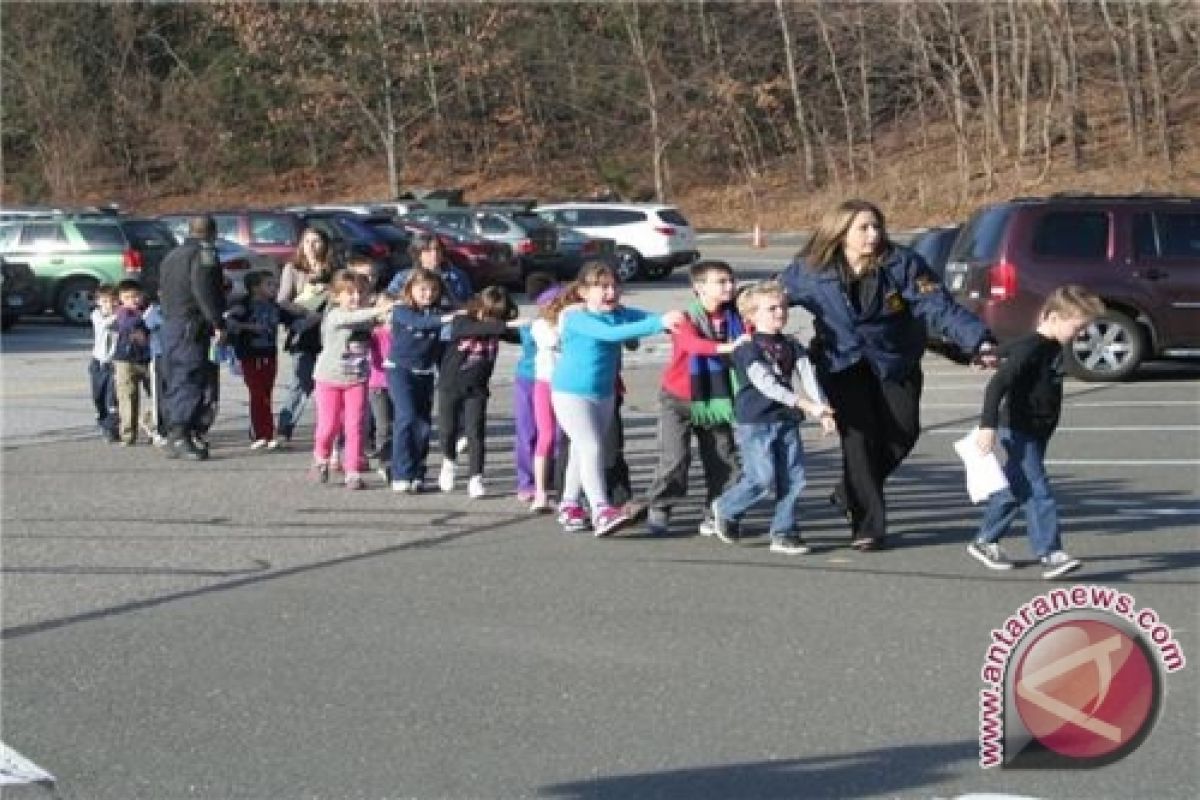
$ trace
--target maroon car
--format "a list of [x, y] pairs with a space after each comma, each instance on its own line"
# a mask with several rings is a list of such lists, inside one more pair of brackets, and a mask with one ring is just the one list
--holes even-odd
[[444, 247], [451, 262], [463, 270], [471, 280], [473, 288], [477, 291], [489, 285], [500, 285], [508, 287], [520, 287], [522, 279], [521, 265], [515, 258], [507, 245], [482, 238], [458, 228], [404, 219], [395, 222], [412, 234], [422, 233], [435, 235]]
[[1120, 380], [1129, 377], [1143, 360], [1158, 357], [1200, 357], [1200, 197], [1055, 195], [1047, 198], [1023, 198], [987, 206], [978, 210], [956, 238], [945, 268], [945, 283], [961, 304], [978, 314], [1002, 342], [1034, 330], [1039, 309], [1052, 290], [1067, 283], [1082, 285], [1101, 296], [1108, 309], [1067, 349], [1066, 365], [1075, 376], [1090, 380]]
[[293, 213], [270, 210], [232, 210], [196, 212], [181, 212], [163, 215], [158, 218], [166, 223], [181, 241], [185, 236], [189, 218], [199, 215], [211, 216], [216, 224], [218, 237], [240, 244], [255, 252], [269, 257], [281, 266], [295, 255], [303, 223], [299, 216]]

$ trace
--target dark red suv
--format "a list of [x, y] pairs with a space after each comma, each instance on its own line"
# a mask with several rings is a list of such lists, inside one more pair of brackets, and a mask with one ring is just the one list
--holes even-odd
[[1022, 198], [983, 207], [974, 214], [955, 241], [946, 266], [945, 283], [960, 302], [983, 319], [1002, 343], [1035, 329], [1038, 310], [1052, 289], [1073, 282], [1095, 291], [1106, 303], [1109, 311], [1083, 332], [1067, 351], [1066, 364], [1073, 375], [1088, 380], [1120, 380], [1129, 377], [1143, 360], [1158, 357], [1200, 357], [1200, 197], [1054, 195], [1046, 198]]

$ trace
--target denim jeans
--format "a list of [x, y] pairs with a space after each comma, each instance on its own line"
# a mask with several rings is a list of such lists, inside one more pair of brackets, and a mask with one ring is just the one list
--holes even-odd
[[773, 493], [776, 499], [769, 535], [775, 540], [794, 534], [795, 508], [806, 482], [803, 460], [803, 446], [796, 420], [754, 424], [734, 424], [734, 434], [741, 454], [742, 470], [740, 479], [715, 501], [716, 510], [722, 518], [736, 520], [753, 506]]
[[1002, 428], [998, 437], [1008, 455], [1004, 469], [1010, 488], [993, 494], [988, 500], [977, 538], [981, 541], [994, 543], [1004, 535], [1023, 505], [1025, 510], [1027, 531], [1031, 548], [1036, 556], [1041, 557], [1061, 548], [1057, 507], [1044, 466], [1044, 459], [1047, 442], [1021, 432]]
[[393, 406], [393, 428], [391, 465], [393, 481], [424, 480], [432, 423], [432, 409], [434, 393], [435, 377], [433, 373], [416, 373], [401, 367], [392, 367], [387, 369], [389, 392]]
[[313, 374], [318, 354], [304, 351], [292, 352], [293, 377], [288, 386], [278, 416], [278, 425], [279, 433], [287, 438], [291, 437], [303, 414], [308, 401], [315, 389]]

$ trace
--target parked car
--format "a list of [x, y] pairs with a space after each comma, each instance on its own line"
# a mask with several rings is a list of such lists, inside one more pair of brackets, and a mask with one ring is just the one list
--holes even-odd
[[1089, 288], [1101, 297], [1109, 310], [1081, 333], [1066, 351], [1066, 364], [1071, 373], [1086, 380], [1120, 380], [1129, 377], [1145, 359], [1157, 357], [1200, 357], [1200, 197], [1056, 195], [1044, 198], [1022, 198], [983, 207], [975, 213], [957, 237], [946, 266], [945, 282], [961, 303], [979, 315], [1003, 343], [1034, 329], [1038, 312], [1049, 292], [1071, 282]]
[[[950, 250], [962, 226], [957, 225], [931, 227], [919, 233], [911, 242], [909, 246], [923, 257], [933, 272], [940, 278], [944, 278], [945, 266]], [[941, 352], [958, 358], [959, 353], [948, 353], [945, 348], [954, 346], [942, 337], [938, 331], [930, 326], [928, 333], [930, 345]]]
[[573, 279], [578, 273], [583, 263], [595, 260], [605, 261], [616, 266], [615, 241], [607, 238], [589, 236], [581, 231], [565, 226], [556, 226], [558, 233], [558, 250], [564, 261], [557, 276], [563, 279]]
[[466, 272], [472, 283], [473, 289], [477, 291], [487, 286], [498, 285], [509, 287], [519, 287], [523, 277], [520, 265], [513, 257], [511, 250], [507, 245], [477, 236], [459, 228], [403, 218], [397, 222], [412, 235], [423, 234], [436, 236], [446, 251], [448, 259]]
[[101, 283], [116, 283], [127, 277], [139, 278], [147, 256], [133, 247], [127, 238], [120, 218], [61, 216], [0, 223], [0, 256], [29, 265], [35, 275], [39, 306], [52, 309], [71, 325], [88, 325], [94, 289]]
[[364, 258], [372, 261], [378, 274], [393, 273], [407, 265], [407, 246], [394, 239], [390, 240], [372, 228], [368, 221], [373, 219], [378, 223], [393, 221], [390, 216], [368, 217], [344, 211], [322, 211], [309, 209], [296, 213], [306, 227], [312, 227], [325, 233], [329, 238], [336, 255], [343, 262], [354, 257]]
[[683, 214], [676, 207], [654, 204], [627, 204], [600, 202], [571, 202], [539, 206], [534, 211], [549, 222], [574, 228], [590, 236], [610, 238], [616, 242], [615, 254], [618, 276], [623, 282], [643, 277], [653, 279], [663, 279], [676, 267], [692, 263], [700, 258], [695, 232]]
[[28, 264], [6, 260], [0, 256], [0, 330], [9, 331], [23, 315], [34, 315], [42, 310], [33, 272]]
[[[189, 220], [198, 215], [212, 216], [216, 224], [218, 237], [237, 243], [270, 260], [278, 268], [291, 259], [296, 252], [303, 223], [296, 214], [282, 211], [242, 209], [232, 210], [172, 213], [157, 217], [170, 227], [177, 240], [181, 241], [186, 237]], [[262, 267], [268, 266], [263, 259], [255, 259], [256, 263]]]
[[567, 260], [558, 250], [558, 233], [556, 227], [531, 212], [514, 208], [496, 207], [465, 207], [418, 211], [406, 218], [459, 228], [480, 237], [508, 245], [520, 265], [523, 278], [534, 272], [545, 272], [563, 278], [567, 270]]

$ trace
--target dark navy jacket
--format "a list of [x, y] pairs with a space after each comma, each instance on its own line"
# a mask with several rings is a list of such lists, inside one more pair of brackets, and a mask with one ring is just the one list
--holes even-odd
[[435, 308], [420, 310], [398, 303], [392, 308], [391, 325], [391, 347], [387, 361], [395, 367], [420, 372], [433, 372], [441, 359], [443, 343], [440, 339], [442, 309]]
[[841, 372], [864, 358], [878, 377], [894, 380], [902, 379], [916, 369], [924, 352], [926, 341], [926, 322], [967, 352], [974, 352], [990, 335], [983, 323], [974, 315], [957, 304], [921, 256], [905, 247], [895, 246], [885, 264], [880, 268], [874, 294], [863, 303], [861, 313], [854, 309], [837, 269], [832, 266], [818, 272], [812, 272], [802, 260], [796, 259], [778, 276], [787, 293], [789, 305], [800, 305], [813, 314], [816, 333], [811, 354], [816, 362], [828, 372]]

